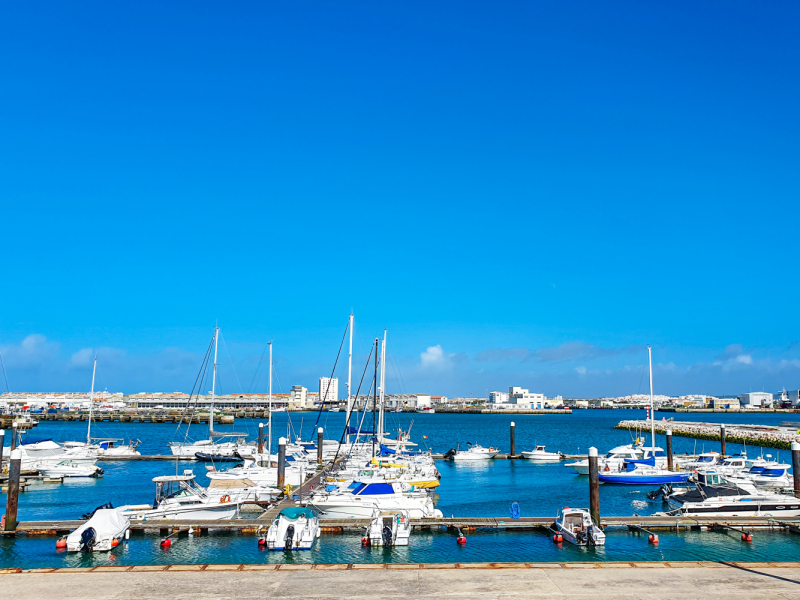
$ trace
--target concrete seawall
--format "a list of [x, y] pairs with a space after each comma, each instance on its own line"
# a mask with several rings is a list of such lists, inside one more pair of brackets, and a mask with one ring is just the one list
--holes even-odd
[[[789, 450], [793, 441], [800, 441], [800, 434], [787, 428], [753, 425], [726, 424], [726, 442]], [[713, 441], [720, 441], [720, 424], [676, 421], [655, 421], [655, 432], [665, 435], [667, 428], [676, 436]], [[650, 432], [650, 422], [645, 420], [624, 420], [616, 425], [616, 429], [640, 431], [646, 434]]]

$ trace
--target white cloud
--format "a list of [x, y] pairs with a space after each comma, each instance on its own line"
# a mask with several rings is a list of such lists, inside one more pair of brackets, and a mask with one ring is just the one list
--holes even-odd
[[587, 370], [585, 366], [578, 366], [580, 367], [576, 367], [575, 370], [578, 374], [583, 376], [584, 375], [587, 373]]
[[44, 335], [38, 334], [31, 334], [26, 337], [18, 344], [13, 344], [0, 346], [0, 352], [7, 367], [19, 369], [38, 366], [46, 363], [56, 357], [59, 351], [59, 343], [48, 341]]
[[70, 361], [70, 365], [76, 367], [85, 367], [91, 365], [95, 354], [93, 348], [83, 348], [72, 355]]
[[753, 360], [751, 356], [749, 355], [742, 354], [737, 356], [735, 360], [739, 363], [748, 365], [752, 365], [753, 364]]
[[421, 366], [426, 369], [441, 369], [447, 367], [450, 363], [448, 356], [446, 356], [441, 346], [437, 344], [438, 345], [428, 347], [425, 351], [420, 354], [420, 358]]

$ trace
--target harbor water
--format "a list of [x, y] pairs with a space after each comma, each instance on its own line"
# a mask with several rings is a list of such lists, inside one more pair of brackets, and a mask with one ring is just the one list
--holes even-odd
[[[53, 538], [27, 536], [0, 539], [0, 567], [60, 567], [108, 564], [308, 562], [325, 563], [376, 562], [502, 562], [694, 560], [796, 560], [800, 553], [800, 536], [775, 532], [757, 532], [752, 544], [745, 544], [734, 534], [702, 532], [661, 533], [659, 546], [649, 545], [645, 536], [621, 530], [611, 530], [605, 548], [579, 549], [568, 544], [556, 545], [542, 532], [470, 531], [467, 546], [458, 546], [451, 531], [414, 531], [409, 547], [384, 550], [361, 548], [359, 534], [323, 535], [312, 551], [289, 554], [259, 551], [254, 537], [218, 531], [201, 537], [179, 537], [168, 551], [161, 550], [158, 536], [135, 536], [111, 553], [86, 556], [56, 552]], [[644, 418], [644, 410], [585, 410], [566, 415], [387, 414], [387, 430], [410, 429], [412, 440], [439, 453], [471, 441], [509, 451], [509, 422], [515, 421], [517, 453], [543, 443], [549, 450], [582, 455], [593, 445], [602, 453], [615, 446], [630, 443], [636, 434], [612, 428], [622, 419]], [[561, 506], [588, 506], [588, 479], [559, 463], [538, 464], [523, 460], [496, 459], [473, 464], [436, 461], [442, 477], [436, 504], [445, 516], [510, 518], [510, 504], [518, 502], [523, 516], [554, 516]], [[33, 483], [20, 497], [19, 520], [72, 520], [106, 502], [117, 505], [153, 502], [153, 477], [193, 469], [201, 486], [208, 483], [204, 464], [186, 461], [101, 461], [105, 476], [97, 479], [68, 479], [62, 484]], [[145, 455], [168, 454], [167, 444], [174, 439], [183, 440], [186, 429], [170, 424], [94, 423], [92, 435], [142, 440], [138, 450]], [[652, 487], [603, 485], [600, 491], [601, 513], [605, 516], [647, 515], [665, 510], [665, 505], [645, 498]], [[312, 413], [276, 413], [273, 418], [273, 449], [277, 448], [277, 438], [288, 431], [309, 440], [318, 425], [325, 428], [325, 438], [339, 438], [344, 422], [344, 413], [324, 413], [320, 416]], [[657, 414], [655, 418], [672, 417], [677, 420], [774, 425], [786, 418], [780, 414]], [[79, 440], [87, 435], [85, 422], [43, 422], [28, 435], [58, 441]], [[719, 450], [719, 443], [674, 437], [675, 454]], [[258, 421], [238, 419], [234, 425], [216, 428], [250, 433], [250, 440], [257, 437]], [[202, 426], [191, 426], [190, 437], [201, 440], [206, 432]], [[763, 452], [788, 460], [790, 453], [764, 447]], [[730, 455], [745, 449], [729, 442], [726, 449]], [[760, 447], [747, 447], [749, 457], [763, 453]], [[663, 436], [657, 436], [657, 444], [664, 446]]]

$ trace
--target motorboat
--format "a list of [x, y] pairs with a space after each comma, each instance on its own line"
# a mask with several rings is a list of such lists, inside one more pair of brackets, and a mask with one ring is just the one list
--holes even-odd
[[124, 440], [118, 439], [106, 439], [102, 440], [97, 440], [100, 455], [107, 458], [114, 457], [124, 457], [141, 456], [141, 453], [136, 449], [141, 443], [140, 439], [135, 441], [131, 440], [128, 444], [123, 443], [119, 444], [116, 442], [124, 442]]
[[544, 445], [536, 445], [535, 449], [531, 451], [524, 451], [521, 453], [524, 459], [528, 459], [537, 462], [557, 462], [561, 460], [562, 456], [560, 452], [547, 452]]
[[604, 546], [606, 536], [597, 523], [594, 522], [589, 511], [585, 509], [577, 508], [564, 507], [559, 513], [554, 524], [554, 529], [567, 541], [578, 546]]
[[68, 449], [48, 438], [46, 439], [23, 439], [20, 443], [19, 448], [21, 452], [22, 463], [23, 469], [34, 469], [36, 464], [50, 463], [54, 464], [64, 460], [69, 460], [74, 463], [84, 465], [94, 465], [98, 457], [97, 453], [90, 453], [82, 452], [77, 449], [73, 448]]
[[408, 546], [411, 529], [411, 520], [407, 511], [383, 511], [375, 510], [372, 517], [370, 524], [367, 528], [365, 537], [367, 538], [370, 546], [383, 546], [389, 548], [396, 546]]
[[[604, 471], [607, 466], [609, 471], [622, 471], [624, 462], [639, 460], [643, 458], [643, 453], [640, 446], [632, 444], [612, 448], [605, 456], [599, 458], [598, 463], [599, 468]], [[573, 463], [568, 463], [564, 466], [573, 468], [578, 475], [588, 475], [589, 471], [589, 463], [587, 458]]]
[[668, 514], [679, 516], [738, 517], [773, 517], [792, 518], [800, 516], [800, 499], [789, 495], [762, 493], [757, 494], [708, 496], [698, 501], [686, 501], [677, 509]]
[[452, 454], [451, 459], [454, 461], [471, 461], [491, 459], [499, 453], [499, 449], [493, 447], [485, 448], [477, 444], [468, 443], [468, 449], [463, 451], [457, 450]]
[[122, 507], [131, 519], [150, 520], [221, 520], [233, 518], [239, 511], [242, 501], [224, 496], [217, 500], [209, 496], [207, 492], [194, 481], [195, 475], [189, 471], [181, 475], [155, 477], [152, 481], [156, 484], [156, 497], [153, 505], [130, 505]]
[[376, 509], [380, 511], [406, 511], [411, 518], [436, 518], [442, 516], [441, 510], [435, 509], [433, 499], [425, 492], [415, 492], [409, 485], [397, 482], [371, 481], [356, 481], [351, 484], [351, 489], [341, 490], [334, 486], [328, 486], [325, 491], [315, 491], [308, 500], [308, 505], [319, 510], [321, 519], [336, 518], [371, 518]]
[[125, 536], [130, 526], [130, 519], [123, 509], [110, 509], [97, 509], [90, 519], [66, 537], [67, 551], [72, 552], [94, 552], [109, 551], [118, 545]]
[[206, 495], [213, 501], [220, 502], [227, 502], [231, 501], [236, 502], [266, 502], [276, 499], [281, 494], [281, 490], [271, 487], [258, 485], [247, 478], [241, 479], [211, 479], [209, 486], [205, 488]]
[[[258, 486], [274, 488], [278, 487], [278, 471], [277, 467], [268, 467], [256, 466], [253, 461], [248, 461], [242, 466], [235, 467], [221, 471], [211, 471], [207, 473], [207, 477], [211, 480], [235, 480], [248, 479]], [[302, 467], [287, 466], [284, 471], [285, 485], [298, 486], [303, 482], [304, 474], [312, 472], [310, 469], [305, 469]]]
[[34, 467], [44, 476], [50, 478], [83, 477], [98, 477], [103, 475], [104, 471], [95, 465], [91, 464], [82, 464], [69, 460], [63, 460], [56, 463], [46, 462], [39, 463]]
[[435, 409], [430, 407], [423, 407], [425, 408], [420, 408], [415, 411], [419, 414], [435, 414]]
[[749, 470], [733, 475], [727, 475], [726, 479], [733, 483], [748, 481], [761, 488], [781, 489], [793, 486], [793, 479], [787, 474], [792, 465], [769, 461], [771, 462], [764, 461], [764, 464], [755, 463]]
[[719, 462], [721, 457], [719, 453], [715, 452], [703, 452], [691, 460], [682, 463], [681, 467], [688, 470], [704, 470], [716, 466]]
[[239, 439], [247, 434], [223, 435], [214, 434], [216, 438], [221, 439], [228, 437], [237, 438], [233, 441], [217, 441], [208, 439], [190, 442], [170, 442], [168, 445], [172, 455], [190, 459], [198, 459], [198, 454], [214, 457], [218, 460], [228, 457], [232, 457], [238, 460], [245, 456], [249, 456], [255, 453], [256, 449], [254, 445], [239, 441]]
[[268, 550], [283, 550], [290, 551], [311, 549], [315, 541], [320, 535], [320, 529], [319, 520], [311, 509], [303, 507], [292, 507], [283, 509], [272, 523], [266, 535], [266, 545]]

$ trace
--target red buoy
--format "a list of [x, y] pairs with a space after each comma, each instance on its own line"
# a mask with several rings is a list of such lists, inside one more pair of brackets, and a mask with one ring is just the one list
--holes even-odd
[[167, 539], [162, 540], [160, 545], [161, 545], [162, 548], [167, 549], [171, 546], [171, 540], [167, 538]]
[[659, 543], [658, 536], [656, 535], [651, 534], [649, 537], [649, 542], [656, 545]]
[[66, 538], [62, 537], [63, 538], [59, 538], [56, 542], [56, 548], [58, 549], [62, 549], [67, 547], [67, 542]]
[[369, 545], [369, 538], [367, 537], [362, 537], [362, 547], [365, 547]]
[[555, 534], [553, 536], [553, 542], [557, 542], [558, 540], [557, 541], [558, 536], [559, 535]]
[[116, 539], [112, 539], [111, 543], [111, 547], [115, 547], [119, 545], [119, 540], [115, 538]]
[[265, 537], [262, 537], [258, 538], [258, 546], [265, 546], [267, 542]]
[[562, 543], [563, 541], [563, 536], [560, 534], [558, 534], [557, 537], [557, 541], [558, 543]]
[[466, 545], [467, 541], [466, 537], [464, 536], [459, 536], [457, 539], [457, 544], [462, 545]]
[[742, 541], [747, 542], [752, 542], [752, 534], [747, 533], [743, 533], [742, 536]]

